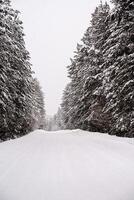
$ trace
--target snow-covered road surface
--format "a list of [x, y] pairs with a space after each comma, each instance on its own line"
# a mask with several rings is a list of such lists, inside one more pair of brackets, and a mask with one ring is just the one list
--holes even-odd
[[134, 200], [134, 140], [132, 139], [118, 138], [114, 136], [109, 136], [104, 134], [94, 133], [90, 133], [79, 130], [72, 131], [66, 131], [52, 132], [36, 131], [22, 138], [6, 142], [0, 144], [0, 200]]

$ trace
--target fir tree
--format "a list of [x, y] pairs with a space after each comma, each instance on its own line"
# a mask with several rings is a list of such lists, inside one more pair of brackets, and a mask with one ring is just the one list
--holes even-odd
[[[102, 80], [100, 74], [104, 72], [103, 71], [102, 65], [104, 61], [104, 59], [102, 51], [102, 47], [105, 42], [106, 39], [108, 34], [107, 31], [108, 26], [107, 19], [108, 18], [110, 9], [108, 4], [106, 2], [103, 6], [102, 1], [99, 6], [95, 9], [95, 11], [92, 15], [91, 25], [87, 30], [86, 34], [84, 36], [83, 41], [86, 46], [87, 46], [88, 50], [88, 54], [89, 59], [88, 63], [85, 67], [85, 71], [89, 72], [85, 74], [85, 83], [83, 87], [84, 94], [85, 98], [83, 99], [85, 104], [88, 106], [85, 110], [85, 118], [86, 126], [88, 130], [95, 131], [104, 132], [108, 131], [109, 127], [109, 121], [110, 117], [109, 113], [105, 114], [103, 111], [106, 101], [105, 95], [100, 92], [102, 91], [97, 89], [102, 85]], [[89, 42], [90, 40], [90, 44], [89, 46]]]
[[57, 112], [55, 116], [56, 118], [56, 122], [57, 130], [64, 130], [65, 128], [63, 121], [63, 111], [61, 107], [59, 107]]
[[25, 47], [24, 36], [23, 30], [22, 23], [19, 19], [19, 12], [12, 9], [10, 5], [10, 1], [6, 0], [1, 0], [0, 3], [0, 138], [4, 140], [10, 138], [14, 138], [26, 134], [32, 130], [32, 111], [33, 107], [32, 102], [33, 97], [32, 78], [31, 64], [29, 62], [29, 54]]
[[74, 121], [72, 120], [76, 120], [74, 118], [74, 111], [73, 113], [74, 109], [73, 111], [74, 98], [73, 100], [74, 96], [72, 90], [72, 86], [70, 82], [66, 87], [63, 93], [62, 101], [61, 105], [62, 113], [62, 117], [63, 125], [65, 129], [74, 129], [75, 127]]
[[33, 115], [32, 113], [33, 119], [33, 130], [36, 129], [45, 129], [45, 109], [44, 96], [42, 90], [38, 81], [35, 77], [33, 80], [33, 84], [32, 86], [34, 90], [33, 106]]
[[103, 62], [103, 57], [101, 48], [103, 43], [105, 42], [105, 33], [107, 25], [106, 19], [109, 13], [109, 7], [107, 3], [106, 4], [98, 6], [92, 16], [92, 19], [90, 27], [87, 30], [82, 40], [84, 44], [80, 45], [77, 45], [77, 50], [70, 66], [68, 66], [69, 76], [71, 79], [71, 109], [72, 113], [70, 113], [70, 120], [72, 124], [75, 124], [75, 128], [79, 128], [88, 130], [93, 131], [99, 131], [103, 132], [107, 130], [108, 127], [106, 118], [108, 117], [102, 112], [105, 102], [105, 97], [95, 91], [100, 86], [101, 82], [99, 78], [99, 74], [100, 74], [102, 70], [100, 66]]
[[119, 136], [128, 136], [132, 137], [134, 130], [134, 72], [134, 14], [134, 4], [133, 0], [125, 0], [127, 1], [119, 0], [114, 0], [115, 8], [111, 14], [108, 20], [110, 33], [103, 47], [103, 52], [105, 59], [104, 65], [103, 66], [104, 70], [103, 77], [103, 93], [105, 94], [107, 101], [105, 108], [105, 113], [110, 112], [112, 115], [112, 125], [110, 129], [110, 134], [115, 134]]
[[87, 48], [86, 48], [82, 45], [77, 44], [77, 50], [75, 53], [74, 59], [71, 60], [71, 64], [72, 65], [68, 66], [69, 77], [71, 78], [71, 87], [70, 91], [71, 91], [70, 97], [71, 95], [70, 102], [70, 108], [71, 106], [70, 113], [70, 122], [74, 128], [82, 128], [83, 119], [81, 122], [81, 119], [83, 116], [82, 110], [85, 106], [85, 104], [83, 108], [83, 89], [84, 81], [85, 68], [86, 63], [88, 63], [88, 55]]

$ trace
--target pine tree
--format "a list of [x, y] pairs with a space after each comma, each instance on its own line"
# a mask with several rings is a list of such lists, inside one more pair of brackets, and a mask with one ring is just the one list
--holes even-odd
[[104, 61], [102, 50], [102, 47], [104, 43], [105, 45], [105, 40], [107, 36], [107, 28], [108, 26], [107, 19], [109, 15], [110, 8], [108, 4], [106, 2], [103, 6], [102, 1], [99, 6], [95, 9], [95, 11], [92, 15], [91, 25], [87, 30], [83, 38], [83, 41], [87, 48], [89, 60], [88, 58], [88, 64], [85, 65], [85, 72], [89, 73], [85, 73], [85, 77], [84, 78], [85, 82], [83, 88], [83, 97], [84, 95], [83, 102], [83, 108], [85, 104], [86, 106], [87, 105], [84, 112], [85, 128], [91, 131], [95, 131], [104, 132], [108, 131], [109, 127], [109, 121], [110, 117], [109, 113], [105, 114], [103, 111], [104, 106], [106, 101], [105, 97], [98, 88], [102, 85], [102, 80], [100, 76], [100, 74], [104, 72], [103, 71], [102, 65]]
[[63, 122], [63, 111], [61, 107], [59, 107], [57, 112], [55, 116], [55, 119], [56, 123], [55, 121], [57, 128], [56, 130], [64, 130], [65, 128]]
[[71, 91], [70, 97], [71, 95], [70, 104], [70, 108], [71, 106], [70, 113], [70, 122], [74, 128], [82, 128], [83, 119], [81, 123], [81, 118], [83, 117], [82, 113], [83, 105], [83, 91], [84, 79], [85, 69], [85, 65], [88, 64], [88, 55], [87, 48], [86, 48], [82, 45], [77, 44], [77, 51], [75, 51], [75, 54], [74, 59], [71, 60], [71, 64], [72, 65], [68, 66], [69, 77], [71, 78], [71, 87], [70, 91]]
[[100, 86], [101, 82], [98, 76], [102, 70], [100, 66], [103, 62], [103, 56], [101, 51], [101, 47], [105, 40], [104, 38], [107, 25], [106, 19], [109, 13], [109, 7], [107, 3], [103, 5], [101, 3], [96, 9], [92, 17], [91, 25], [87, 30], [82, 40], [84, 44], [80, 45], [77, 45], [77, 50], [73, 59], [70, 66], [68, 66], [69, 76], [71, 79], [71, 102], [70, 117], [71, 124], [75, 124], [75, 128], [79, 128], [88, 130], [93, 131], [98, 131], [105, 132], [108, 128], [106, 118], [109, 116], [105, 116], [102, 111], [105, 103], [105, 97], [95, 91]]
[[38, 81], [35, 77], [33, 80], [33, 84], [32, 86], [34, 90], [33, 108], [33, 115], [32, 113], [33, 119], [33, 130], [36, 129], [45, 129], [45, 109], [44, 96], [42, 90]]
[[104, 65], [103, 66], [104, 70], [103, 77], [103, 93], [105, 94], [107, 101], [105, 108], [105, 113], [110, 112], [112, 115], [112, 125], [110, 129], [110, 134], [115, 134], [119, 136], [127, 136], [132, 137], [134, 130], [134, 72], [134, 14], [134, 4], [133, 0], [125, 0], [127, 1], [119, 0], [114, 0], [115, 8], [111, 14], [108, 20], [109, 26], [109, 31], [110, 33], [103, 47], [103, 52], [105, 59]]
[[63, 93], [62, 101], [61, 105], [62, 113], [62, 117], [64, 129], [73, 129], [75, 128], [74, 117], [74, 111], [73, 113], [74, 109], [73, 111], [74, 98], [73, 100], [74, 96], [72, 90], [72, 86], [70, 82], [66, 87]]
[[33, 97], [32, 78], [31, 64], [29, 62], [29, 54], [25, 47], [24, 36], [23, 30], [22, 23], [19, 19], [19, 12], [12, 9], [10, 5], [10, 1], [6, 0], [0, 0], [0, 138], [4, 140], [10, 138], [14, 138], [19, 136], [24, 135], [32, 130], [32, 107], [33, 109], [32, 101]]

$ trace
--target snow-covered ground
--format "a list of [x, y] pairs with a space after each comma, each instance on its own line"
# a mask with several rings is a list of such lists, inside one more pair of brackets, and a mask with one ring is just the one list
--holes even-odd
[[132, 139], [118, 138], [114, 136], [109, 136], [104, 134], [94, 133], [90, 133], [79, 130], [72, 131], [66, 131], [52, 132], [36, 131], [22, 138], [6, 142], [0, 144], [0, 200], [134, 200], [134, 140]]

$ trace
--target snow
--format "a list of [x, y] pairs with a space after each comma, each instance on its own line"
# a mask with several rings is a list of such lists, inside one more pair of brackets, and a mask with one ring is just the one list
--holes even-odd
[[24, 137], [11, 141], [5, 142], [0, 144], [0, 200], [76, 200], [134, 200], [134, 139], [120, 138], [114, 136], [110, 136], [106, 134], [92, 133], [86, 132], [79, 130], [69, 131], [47, 132], [38, 130]]

